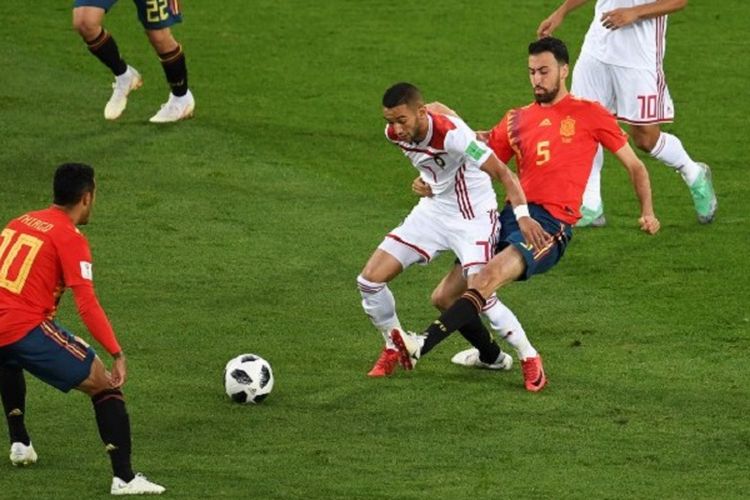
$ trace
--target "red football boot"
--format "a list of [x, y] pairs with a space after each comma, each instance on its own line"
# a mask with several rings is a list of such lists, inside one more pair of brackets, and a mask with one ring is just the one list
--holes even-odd
[[392, 374], [399, 362], [399, 352], [394, 349], [389, 349], [384, 347], [379, 358], [375, 363], [372, 369], [366, 374], [370, 377], [384, 377]]
[[521, 360], [522, 369], [526, 388], [528, 391], [535, 392], [541, 391], [547, 383], [547, 379], [543, 368], [541, 355]]

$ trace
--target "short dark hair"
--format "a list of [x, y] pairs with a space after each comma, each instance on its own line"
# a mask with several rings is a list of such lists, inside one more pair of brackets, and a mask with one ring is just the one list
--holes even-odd
[[54, 204], [64, 206], [68, 206], [73, 205], [79, 202], [85, 193], [93, 192], [95, 188], [94, 175], [94, 170], [91, 166], [80, 163], [64, 163], [57, 167], [55, 172], [53, 186]]
[[385, 108], [393, 108], [403, 104], [413, 104], [416, 102], [422, 103], [422, 95], [420, 90], [415, 86], [409, 83], [404, 82], [400, 82], [387, 89], [383, 97], [382, 103]]
[[529, 55], [537, 55], [546, 52], [551, 52], [559, 63], [565, 64], [569, 64], [569, 57], [568, 50], [564, 42], [559, 39], [552, 37], [545, 37], [529, 44]]

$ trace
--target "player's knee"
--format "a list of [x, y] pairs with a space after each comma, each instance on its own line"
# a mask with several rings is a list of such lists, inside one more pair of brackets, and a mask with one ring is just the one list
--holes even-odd
[[360, 274], [357, 278], [358, 282], [362, 281], [374, 283], [384, 283], [389, 281], [386, 274], [382, 268], [376, 265], [373, 265], [369, 262], [362, 270]]
[[658, 140], [660, 133], [659, 129], [650, 130], [652, 129], [638, 129], [634, 126], [631, 130], [633, 141], [636, 147], [642, 151], [649, 153], [654, 149]]
[[98, 357], [95, 357], [92, 363], [88, 377], [76, 388], [92, 397], [101, 392], [112, 388], [110, 382], [110, 380], [103, 363]]
[[101, 32], [102, 28], [100, 24], [96, 21], [89, 19], [84, 16], [77, 16], [73, 18], [73, 29], [86, 41], [90, 41], [97, 37]]
[[172, 35], [170, 28], [162, 28], [164, 29], [152, 30], [147, 30], [146, 33], [149, 40], [152, 46], [158, 54], [165, 54], [174, 51], [180, 46]]
[[653, 150], [654, 146], [655, 148], [656, 141], [653, 141], [646, 137], [634, 137], [634, 142], [637, 148], [647, 153]]
[[357, 277], [356, 279], [358, 286], [359, 286], [368, 282], [372, 282], [376, 281], [372, 279], [372, 276], [367, 267], [365, 267], [360, 273]]
[[497, 285], [503, 281], [502, 270], [497, 268], [487, 266], [482, 269], [482, 271], [475, 275], [469, 283], [469, 287], [479, 291], [485, 298], [490, 296], [494, 292]]

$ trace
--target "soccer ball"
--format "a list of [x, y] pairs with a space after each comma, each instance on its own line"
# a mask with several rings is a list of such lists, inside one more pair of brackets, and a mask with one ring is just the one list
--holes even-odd
[[261, 403], [273, 389], [274, 379], [270, 364], [262, 358], [254, 354], [242, 354], [229, 361], [226, 365], [224, 375], [224, 382], [227, 395], [234, 401], [238, 403]]

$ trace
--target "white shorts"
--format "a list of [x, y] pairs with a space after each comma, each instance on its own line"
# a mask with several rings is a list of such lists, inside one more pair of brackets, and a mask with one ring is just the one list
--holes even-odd
[[573, 70], [571, 93], [576, 96], [597, 101], [614, 113], [619, 121], [634, 125], [644, 125], [673, 122], [674, 117], [674, 106], [666, 82], [663, 71], [625, 67], [608, 64], [586, 54], [581, 54]]
[[477, 211], [478, 215], [472, 220], [465, 219], [459, 214], [451, 216], [422, 200], [410, 213], [402, 223], [388, 234], [378, 248], [390, 254], [399, 261], [404, 269], [416, 263], [426, 264], [442, 251], [452, 251], [461, 262], [466, 276], [477, 273], [492, 257], [499, 232], [498, 214], [496, 209]]

